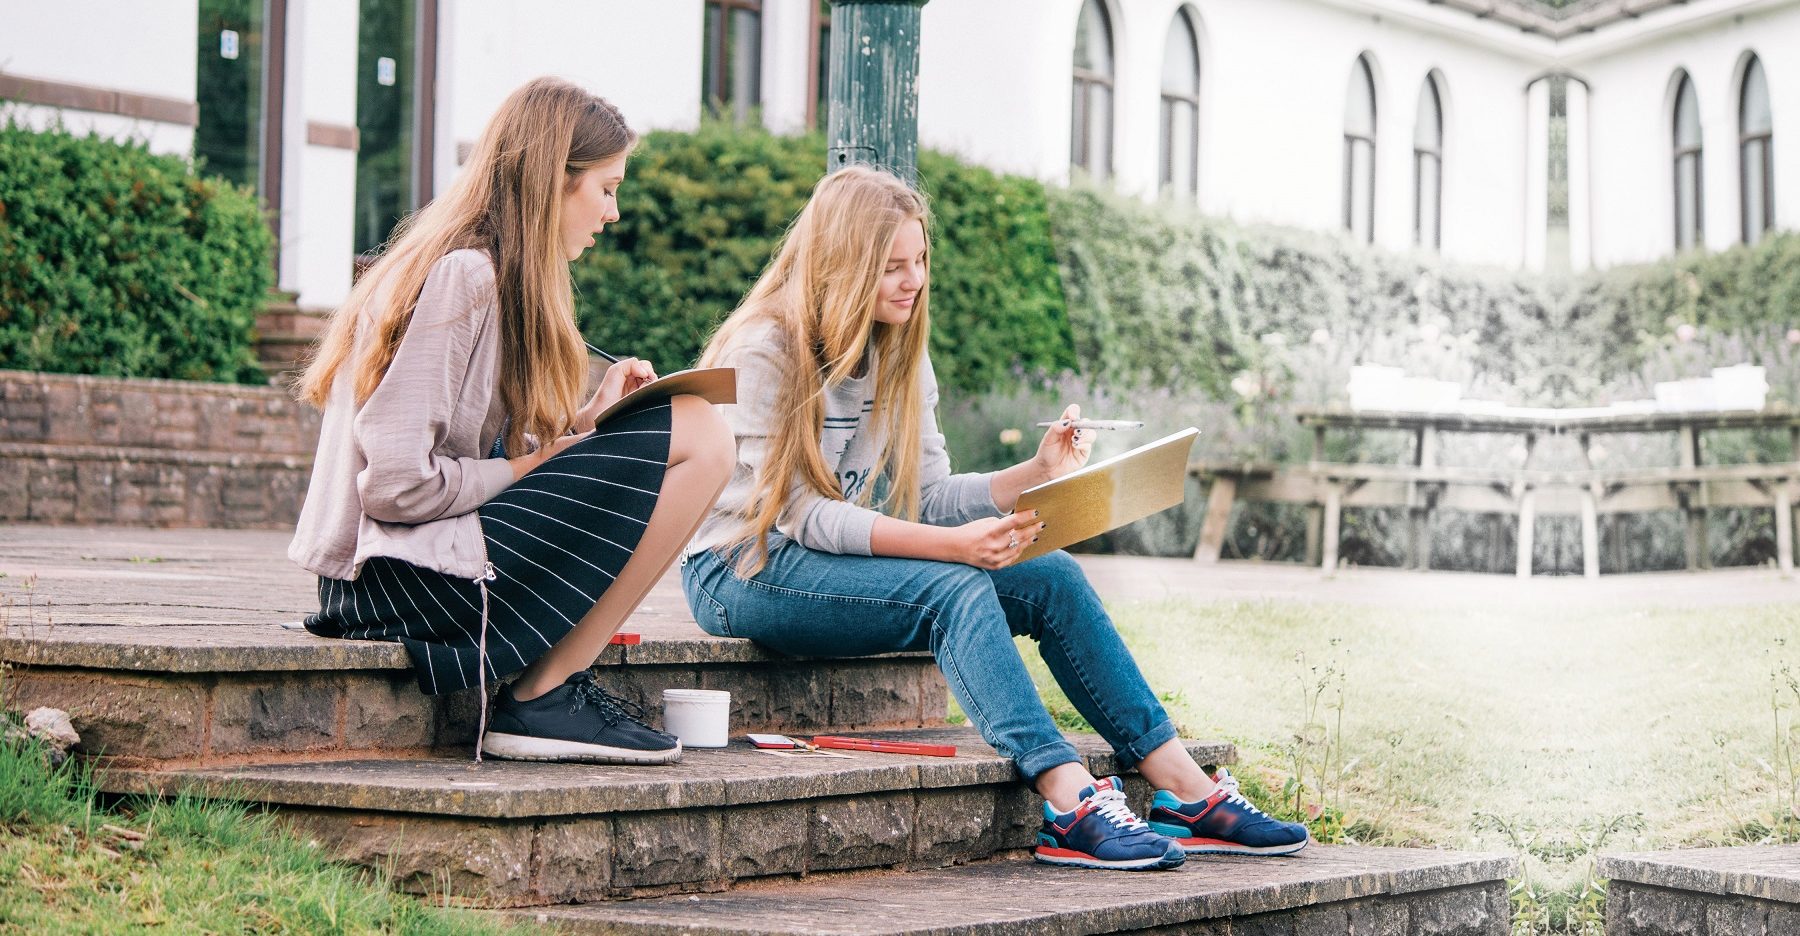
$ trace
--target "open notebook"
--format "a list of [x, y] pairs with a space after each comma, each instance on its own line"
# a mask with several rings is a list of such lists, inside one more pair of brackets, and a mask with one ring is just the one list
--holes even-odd
[[1190, 449], [1200, 430], [1192, 427], [1021, 492], [1014, 512], [1037, 510], [1046, 525], [1038, 540], [1022, 549], [1021, 561], [1036, 557], [1124, 525], [1183, 502]]
[[622, 411], [646, 401], [683, 394], [699, 396], [715, 404], [732, 404], [736, 402], [736, 368], [699, 368], [680, 371], [662, 376], [619, 399], [596, 417], [596, 426]]

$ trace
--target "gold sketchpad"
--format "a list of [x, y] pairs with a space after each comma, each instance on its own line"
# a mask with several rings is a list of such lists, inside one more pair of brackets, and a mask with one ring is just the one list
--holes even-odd
[[736, 402], [736, 381], [735, 368], [702, 368], [678, 371], [658, 378], [618, 400], [596, 417], [596, 426], [629, 407], [645, 401], [683, 394], [699, 396], [714, 404], [732, 404]]
[[1046, 527], [1036, 542], [1022, 549], [1020, 561], [1031, 559], [1178, 505], [1184, 500], [1190, 449], [1200, 430], [1190, 428], [1021, 492], [1014, 512], [1038, 510]]

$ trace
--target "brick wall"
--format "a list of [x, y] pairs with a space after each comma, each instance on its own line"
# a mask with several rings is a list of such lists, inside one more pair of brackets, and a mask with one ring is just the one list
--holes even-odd
[[122, 379], [0, 370], [0, 521], [66, 524], [119, 524], [174, 527], [288, 527], [294, 523], [304, 496], [319, 426], [318, 414], [279, 388], [163, 380]]

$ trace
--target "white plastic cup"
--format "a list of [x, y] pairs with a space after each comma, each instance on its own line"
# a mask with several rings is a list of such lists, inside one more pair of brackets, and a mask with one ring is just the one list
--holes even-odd
[[729, 730], [730, 692], [721, 690], [679, 689], [665, 689], [663, 693], [663, 725], [665, 731], [676, 736], [684, 748], [721, 748], [727, 746]]

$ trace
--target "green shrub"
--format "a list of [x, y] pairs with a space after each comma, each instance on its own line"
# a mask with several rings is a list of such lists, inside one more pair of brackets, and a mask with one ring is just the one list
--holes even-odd
[[[818, 136], [786, 137], [711, 122], [696, 132], [648, 133], [635, 154], [620, 193], [620, 219], [599, 247], [574, 266], [578, 313], [584, 333], [604, 350], [648, 358], [666, 370], [692, 362], [716, 323], [736, 306], [773, 254], [776, 245], [823, 172], [824, 141]], [[1051, 372], [1074, 362], [1040, 184], [999, 175], [939, 154], [921, 155], [922, 188], [934, 199], [933, 359], [944, 386], [972, 391], [993, 386], [1017, 371]]]
[[39, 132], [9, 121], [0, 131], [0, 367], [61, 372], [224, 381], [262, 379], [252, 352], [252, 328], [273, 280], [272, 235], [251, 192], [198, 174], [180, 157], [154, 155], [141, 143], [119, 142], [93, 135], [78, 137], [58, 128]]

